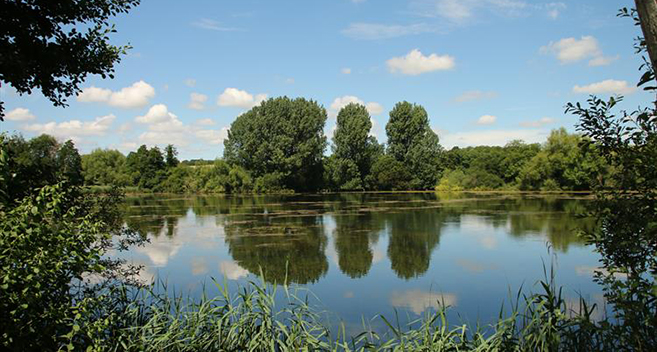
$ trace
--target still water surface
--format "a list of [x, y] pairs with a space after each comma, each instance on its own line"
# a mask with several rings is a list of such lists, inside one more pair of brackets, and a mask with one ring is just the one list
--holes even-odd
[[[369, 319], [380, 313], [391, 318], [397, 310], [401, 316], [413, 318], [437, 308], [441, 302], [451, 306], [450, 315], [454, 323], [490, 322], [498, 315], [502, 302], [522, 287], [527, 291], [540, 291], [535, 282], [544, 278], [544, 266], [556, 265], [557, 284], [565, 287], [564, 294], [575, 303], [579, 293], [591, 301], [601, 303], [601, 290], [592, 280], [592, 272], [598, 265], [598, 256], [577, 237], [577, 230], [593, 227], [593, 220], [578, 216], [587, 210], [591, 200], [581, 195], [535, 195], [397, 193], [385, 194], [288, 195], [284, 196], [194, 196], [188, 197], [146, 196], [127, 198], [125, 210], [127, 224], [151, 238], [151, 243], [126, 253], [129, 259], [146, 267], [141, 276], [149, 279], [153, 277], [167, 281], [168, 286], [191, 295], [199, 295], [204, 284], [211, 284], [211, 278], [226, 279], [233, 288], [239, 283], [258, 279], [261, 267], [268, 282], [290, 282], [310, 289], [320, 300], [319, 308], [328, 311], [335, 321], [342, 320], [350, 331], [358, 331], [362, 318]], [[553, 255], [548, 254], [547, 246], [552, 248]]]

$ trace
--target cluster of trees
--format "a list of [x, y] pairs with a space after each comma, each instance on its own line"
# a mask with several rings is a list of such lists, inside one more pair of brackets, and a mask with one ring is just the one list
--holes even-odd
[[328, 143], [324, 131], [327, 114], [325, 109], [315, 101], [298, 98], [281, 97], [268, 100], [238, 117], [231, 126], [225, 145], [224, 158], [211, 162], [200, 160], [178, 163], [174, 146], [167, 146], [164, 153], [156, 147], [150, 149], [144, 146], [124, 157], [119, 151], [98, 149], [82, 158], [84, 179], [87, 185], [111, 185], [132, 186], [157, 192], [202, 193], [232, 193], [337, 190], [343, 191], [433, 189], [440, 173], [442, 149], [439, 144], [437, 135], [430, 129], [428, 115], [423, 107], [406, 102], [398, 103], [390, 113], [390, 121], [386, 127], [389, 143], [387, 147], [379, 143], [370, 133], [372, 125], [371, 118], [366, 108], [358, 104], [349, 104], [338, 113], [331, 157], [324, 154]]
[[22, 136], [2, 137], [8, 151], [13, 175], [31, 175], [12, 179], [11, 193], [22, 194], [32, 187], [42, 186], [37, 180], [56, 178], [79, 185], [131, 187], [143, 191], [178, 193], [260, 193], [294, 191], [426, 190], [434, 188], [439, 191], [510, 189], [555, 191], [560, 190], [589, 190], [593, 185], [611, 182], [613, 170], [590, 141], [578, 134], [570, 134], [563, 128], [553, 131], [544, 144], [527, 144], [521, 141], [512, 141], [503, 147], [483, 146], [443, 150], [435, 133], [430, 129], [427, 113], [421, 106], [404, 102], [398, 103], [390, 113], [390, 120], [387, 125], [388, 145], [380, 144], [370, 133], [372, 123], [367, 108], [358, 104], [349, 104], [338, 112], [330, 157], [323, 154], [328, 142], [323, 132], [327, 112], [313, 100], [283, 98], [269, 100], [238, 117], [231, 127], [223, 158], [212, 161], [199, 160], [179, 162], [175, 146], [169, 145], [162, 149], [143, 145], [126, 156], [117, 150], [98, 149], [81, 157], [71, 140], [60, 145], [52, 136], [42, 135], [27, 141]]
[[426, 110], [421, 106], [401, 101], [392, 109], [386, 128], [388, 145], [381, 144], [370, 133], [372, 126], [371, 118], [365, 106], [352, 103], [339, 110], [331, 145], [332, 155], [324, 155], [328, 143], [324, 134], [326, 111], [316, 101], [281, 97], [268, 100], [238, 117], [231, 126], [225, 145], [224, 158], [213, 161], [196, 160], [179, 163], [175, 149], [171, 144], [163, 150], [143, 146], [126, 157], [116, 150], [96, 150], [82, 158], [84, 180], [87, 185], [122, 185], [157, 192], [186, 193], [259, 193], [293, 191], [300, 192], [315, 191], [414, 190], [436, 189], [441, 191], [509, 189], [532, 190], [589, 190], [593, 184], [603, 183], [611, 170], [595, 147], [579, 134], [570, 134], [563, 128], [553, 131], [543, 145], [513, 141], [503, 147], [483, 146], [444, 150], [439, 143], [438, 136], [431, 130]]
[[578, 134], [570, 134], [564, 129], [553, 130], [544, 144], [527, 144], [518, 140], [510, 142], [503, 147], [480, 146], [460, 149], [456, 147], [445, 153], [444, 164], [446, 168], [436, 188], [440, 191], [452, 191], [474, 189], [510, 189], [551, 191], [566, 190], [582, 191], [591, 189], [593, 185], [606, 182], [604, 176], [612, 172], [598, 150], [585, 138]]
[[52, 183], [64, 182], [71, 186], [83, 185], [83, 181], [81, 157], [73, 142], [69, 140], [60, 144], [53, 136], [43, 135], [27, 140], [19, 135], [9, 136], [5, 134], [0, 134], [0, 147], [3, 152], [4, 161], [2, 181], [0, 185], [1, 193], [4, 200], [18, 200], [26, 196], [33, 190]]

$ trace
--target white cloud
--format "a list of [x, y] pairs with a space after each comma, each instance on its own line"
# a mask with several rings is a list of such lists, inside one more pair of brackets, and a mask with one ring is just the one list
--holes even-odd
[[630, 86], [627, 81], [609, 79], [603, 81], [582, 86], [576, 85], [573, 88], [573, 92], [577, 93], [586, 94], [614, 94], [625, 95], [630, 94], [636, 91], [636, 87]]
[[186, 130], [182, 129], [180, 130], [151, 130], [141, 133], [138, 138], [140, 144], [153, 145], [157, 145], [161, 146], [167, 144], [172, 144], [177, 147], [186, 147], [190, 145], [189, 135]]
[[291, 78], [287, 78], [285, 81], [285, 83], [289, 84], [293, 84], [295, 83], [295, 79], [290, 77]]
[[493, 91], [487, 91], [473, 90], [471, 91], [467, 91], [454, 98], [453, 101], [458, 103], [462, 103], [474, 101], [485, 100], [496, 98], [498, 95], [498, 93]]
[[153, 125], [156, 124], [164, 124], [169, 123], [173, 121], [179, 121], [176, 115], [169, 112], [167, 106], [163, 104], [156, 104], [151, 107], [145, 115], [136, 117], [135, 121], [140, 123]]
[[228, 27], [222, 26], [220, 22], [210, 19], [204, 18], [192, 23], [193, 26], [204, 29], [210, 30], [228, 32], [235, 31], [239, 31], [242, 29], [232, 27]]
[[594, 58], [588, 62], [589, 66], [594, 66], [592, 67], [599, 66], [605, 66], [610, 64], [615, 61], [617, 61], [620, 57], [619, 55], [615, 55], [617, 56], [609, 57], [601, 56]]
[[534, 121], [526, 121], [520, 122], [520, 126], [525, 127], [538, 128], [543, 126], [552, 124], [556, 122], [557, 121], [553, 118], [549, 117], [544, 117]]
[[395, 57], [386, 61], [390, 72], [394, 73], [399, 72], [406, 75], [417, 75], [435, 71], [452, 69], [455, 65], [454, 58], [448, 55], [443, 55], [431, 54], [428, 56], [424, 56], [418, 49], [414, 49], [405, 56], [403, 57]]
[[215, 124], [215, 122], [213, 120], [209, 118], [204, 118], [206, 119], [200, 119], [195, 122], [197, 125], [206, 126], [210, 126]]
[[427, 309], [432, 308], [437, 310], [443, 307], [451, 306], [452, 307], [456, 306], [458, 302], [457, 296], [455, 294], [445, 293], [435, 293], [418, 290], [407, 290], [409, 291], [399, 292], [395, 291], [391, 294], [390, 301], [391, 305], [398, 308], [406, 308], [418, 315], [422, 313]]
[[346, 95], [341, 97], [335, 98], [331, 105], [330, 104], [329, 115], [334, 118], [339, 112], [342, 108], [352, 103], [359, 104], [365, 106], [368, 111], [371, 115], [377, 115], [383, 112], [384, 109], [383, 106], [378, 103], [374, 102], [365, 103], [359, 98], [355, 96]]
[[224, 140], [228, 137], [228, 127], [224, 127], [219, 130], [199, 130], [195, 132], [195, 136], [201, 139], [210, 144], [214, 145], [218, 145], [223, 144]]
[[187, 79], [184, 81], [185, 85], [189, 86], [190, 87], [195, 87], [196, 83], [196, 81], [197, 80], [189, 78], [191, 79]]
[[30, 121], [35, 119], [36, 117], [26, 108], [16, 108], [6, 113], [5, 118], [6, 120], [11, 121]]
[[239, 108], [249, 109], [259, 104], [263, 101], [267, 99], [267, 94], [259, 94], [254, 97], [253, 95], [243, 90], [240, 90], [236, 88], [226, 88], [222, 94], [218, 96], [217, 103], [220, 106], [241, 107]]
[[374, 102], [370, 102], [366, 104], [366, 108], [371, 115], [376, 115], [381, 114], [384, 110], [383, 106], [381, 104]]
[[150, 99], [155, 96], [155, 89], [150, 85], [143, 81], [138, 81], [128, 87], [122, 88], [121, 90], [114, 92], [108, 89], [104, 89], [95, 87], [84, 88], [81, 93], [77, 96], [77, 100], [81, 102], [101, 102], [113, 106], [123, 108], [138, 108], [148, 105]]
[[111, 90], [107, 89], [100, 88], [92, 86], [84, 89], [79, 93], [77, 97], [77, 101], [82, 102], [108, 102], [111, 96], [112, 92]]
[[188, 108], [195, 110], [202, 110], [206, 107], [204, 105], [207, 100], [208, 100], [208, 96], [203, 94], [193, 92], [193, 93], [190, 94], [190, 101], [188, 105]]
[[583, 36], [579, 39], [573, 38], [564, 38], [556, 42], [551, 42], [547, 45], [540, 48], [542, 54], [554, 54], [561, 64], [568, 64], [578, 62], [584, 60], [589, 60], [589, 66], [599, 66], [608, 65], [619, 58], [617, 57], [605, 57], [599, 46], [597, 39], [592, 36]]
[[95, 118], [93, 121], [88, 121], [72, 120], [58, 123], [54, 122], [51, 122], [43, 124], [28, 124], [23, 126], [24, 129], [31, 132], [49, 134], [64, 139], [70, 139], [77, 140], [81, 137], [88, 136], [102, 136], [107, 133], [116, 117], [111, 114], [104, 116]]
[[353, 39], [364, 40], [375, 40], [395, 38], [404, 36], [421, 34], [426, 33], [432, 33], [437, 31], [437, 29], [426, 24], [422, 23], [407, 25], [390, 25], [370, 23], [352, 23], [347, 29], [342, 30], [342, 34]]
[[491, 125], [495, 123], [497, 119], [497, 117], [492, 115], [484, 115], [480, 117], [477, 122], [478, 125]]
[[208, 118], [196, 120], [193, 124], [189, 125], [184, 124], [176, 115], [169, 111], [167, 106], [163, 104], [158, 104], [152, 106], [145, 115], [136, 117], [135, 121], [139, 123], [147, 125], [147, 130], [139, 135], [138, 140], [142, 143], [153, 145], [173, 144], [180, 147], [185, 147], [195, 143], [215, 145], [221, 145], [228, 135], [228, 127], [224, 127], [220, 129], [213, 129], [203, 126], [210, 126], [216, 124], [213, 120]]
[[529, 143], [539, 143], [545, 141], [549, 133], [547, 130], [535, 129], [518, 129], [516, 130], [499, 130], [475, 131], [448, 133], [441, 136], [441, 144], [446, 148], [451, 148], [455, 146], [463, 147], [483, 145], [498, 146], [503, 146], [513, 140], [519, 139]]
[[352, 72], [351, 68], [343, 68], [342, 70], [341, 68], [341, 73], [347, 75], [351, 74]]

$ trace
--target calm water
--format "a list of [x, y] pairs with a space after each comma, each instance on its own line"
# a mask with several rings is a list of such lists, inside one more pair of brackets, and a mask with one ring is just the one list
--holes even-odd
[[[564, 294], [575, 302], [578, 293], [595, 302], [600, 302], [601, 290], [592, 280], [592, 271], [598, 266], [597, 255], [576, 236], [577, 229], [593, 226], [592, 220], [576, 216], [586, 211], [590, 201], [582, 196], [491, 195], [415, 193], [411, 194], [352, 194], [330, 195], [168, 197], [156, 196], [129, 198], [125, 210], [127, 224], [152, 238], [150, 244], [126, 254], [131, 260], [146, 266], [143, 276], [163, 279], [178, 291], [197, 296], [210, 278], [227, 279], [230, 285], [257, 279], [261, 267], [268, 282], [283, 282], [287, 274], [288, 281], [309, 288], [321, 301], [320, 308], [330, 312], [332, 319], [343, 321], [350, 330], [359, 331], [362, 316], [368, 319], [378, 314], [393, 316], [395, 310], [411, 318], [438, 307], [439, 301], [451, 305], [450, 315], [456, 322], [489, 322], [496, 317], [503, 301], [520, 288], [539, 290], [535, 283], [544, 277], [544, 266], [554, 262], [557, 268], [557, 282], [565, 287]], [[548, 242], [556, 256], [556, 263], [547, 250]]]

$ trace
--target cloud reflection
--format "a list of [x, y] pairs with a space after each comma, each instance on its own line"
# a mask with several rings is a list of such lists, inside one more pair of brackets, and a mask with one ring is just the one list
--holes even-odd
[[390, 298], [391, 305], [397, 308], [406, 308], [419, 315], [429, 308], [437, 310], [442, 306], [456, 306], [458, 300], [456, 294], [446, 293], [436, 293], [419, 290], [410, 290], [401, 292], [394, 291]]
[[221, 273], [231, 280], [237, 280], [243, 277], [246, 277], [249, 273], [247, 270], [241, 267], [236, 263], [232, 261], [222, 261], [219, 265], [219, 269]]

